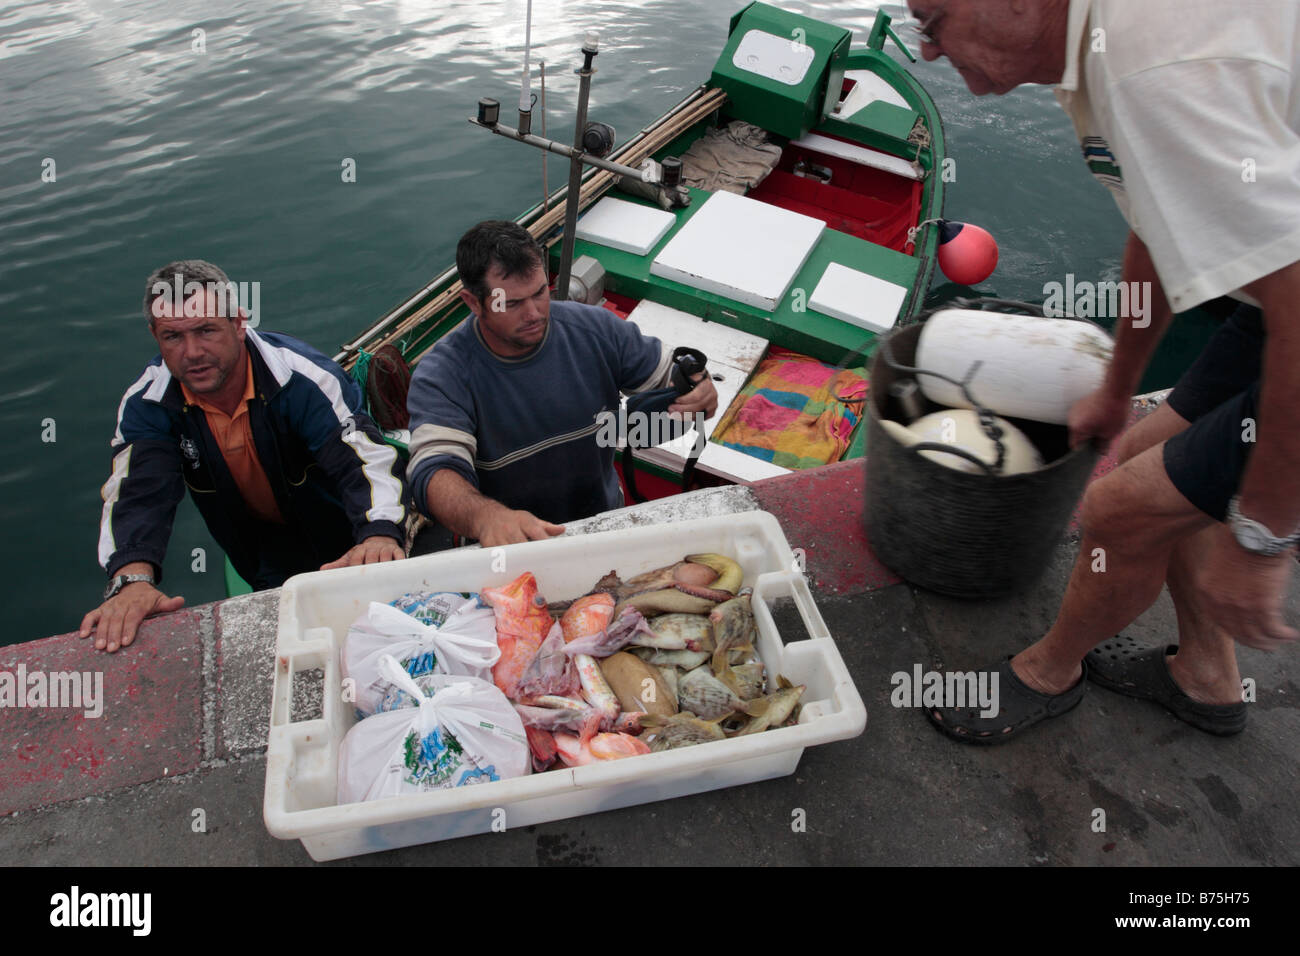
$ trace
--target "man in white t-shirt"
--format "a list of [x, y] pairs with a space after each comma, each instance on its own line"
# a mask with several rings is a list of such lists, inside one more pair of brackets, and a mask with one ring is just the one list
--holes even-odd
[[[988, 719], [967, 708], [935, 708], [927, 715], [947, 735], [971, 743], [998, 743], [1079, 703], [1087, 678], [1124, 694], [1155, 700], [1200, 729], [1223, 736], [1241, 731], [1247, 721], [1233, 641], [1269, 651], [1300, 637], [1280, 616], [1300, 527], [1300, 93], [1294, 68], [1300, 53], [1300, 5], [1293, 0], [1244, 0], [1228, 9], [1214, 0], [911, 0], [927, 61], [946, 55], [976, 95], [1006, 92], [1023, 83], [1055, 84], [1092, 172], [1111, 192], [1131, 229], [1123, 261], [1124, 281], [1150, 282], [1152, 308], [1145, 319], [1117, 319], [1115, 356], [1101, 389], [1077, 403], [1069, 418], [1073, 443], [1118, 436], [1130, 412], [1130, 398], [1173, 313], [1227, 294], [1243, 302], [1159, 409], [1126, 432], [1117, 449], [1120, 467], [1090, 486], [1083, 501], [1083, 543], [1055, 624], [1042, 639], [1000, 664], [1000, 712]], [[1154, 602], [1167, 582], [1178, 615], [1179, 646], [1143, 648], [1119, 633]], [[1092, 570], [1098, 547], [1105, 552], [1105, 572]]]

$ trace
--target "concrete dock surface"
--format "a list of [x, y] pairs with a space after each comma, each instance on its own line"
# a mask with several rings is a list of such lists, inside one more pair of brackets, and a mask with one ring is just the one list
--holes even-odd
[[[808, 748], [793, 775], [677, 799], [343, 860], [324, 865], [932, 865], [1091, 866], [1295, 865], [1300, 862], [1300, 709], [1300, 647], [1271, 654], [1240, 648], [1241, 673], [1256, 683], [1246, 731], [1235, 738], [1214, 738], [1179, 721], [1158, 705], [1090, 686], [1080, 707], [1000, 747], [973, 747], [952, 742], [930, 726], [920, 709], [891, 705], [892, 674], [920, 668], [977, 670], [1037, 639], [1054, 620], [1078, 544], [1064, 539], [1038, 582], [1016, 597], [978, 602], [946, 598], [902, 583], [874, 557], [862, 531], [863, 463], [851, 462], [806, 474], [699, 492], [576, 523], [569, 533], [758, 509], [776, 514], [792, 548], [802, 548], [814, 597], [868, 710], [867, 730], [855, 739]], [[0, 649], [0, 671], [101, 671], [104, 683], [103, 716], [50, 708], [0, 709], [0, 863], [7, 865], [314, 865], [300, 843], [270, 837], [261, 817], [279, 592], [274, 590], [189, 609], [148, 622], [134, 646], [113, 655], [100, 655], [73, 633]], [[1151, 645], [1178, 641], [1172, 606], [1166, 593], [1128, 631]], [[792, 605], [774, 610], [784, 641], [802, 639], [804, 630]], [[1288, 619], [1300, 619], [1300, 586], [1287, 595]]]

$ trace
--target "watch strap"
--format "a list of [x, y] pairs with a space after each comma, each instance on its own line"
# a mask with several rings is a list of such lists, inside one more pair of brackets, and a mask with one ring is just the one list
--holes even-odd
[[117, 594], [126, 586], [133, 583], [146, 582], [152, 585], [156, 583], [152, 573], [137, 573], [135, 574], [119, 574], [111, 579], [104, 593], [104, 600], [108, 600]]
[[[1239, 545], [1249, 552], [1266, 556], [1274, 556], [1300, 544], [1300, 530], [1286, 537], [1279, 537], [1262, 523], [1243, 515], [1239, 506], [1239, 494], [1229, 500], [1227, 511], [1227, 522]], [[1262, 546], [1257, 546], [1249, 539], [1252, 535], [1262, 541]]]

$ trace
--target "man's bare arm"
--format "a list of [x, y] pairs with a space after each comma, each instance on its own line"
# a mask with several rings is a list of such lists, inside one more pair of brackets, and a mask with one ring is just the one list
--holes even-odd
[[1130, 231], [1124, 254], [1122, 279], [1125, 283], [1138, 282], [1150, 293], [1144, 297], [1147, 304], [1146, 316], [1117, 316], [1113, 357], [1102, 386], [1076, 403], [1070, 414], [1071, 445], [1076, 445], [1095, 437], [1107, 442], [1122, 431], [1131, 409], [1131, 400], [1152, 357], [1172, 320], [1173, 316], [1148, 250], [1136, 235]]
[[321, 565], [320, 570], [325, 570], [398, 560], [406, 557], [404, 546], [395, 539], [384, 535], [374, 535], [364, 539], [333, 561]]
[[[1264, 524], [1276, 535], [1285, 536], [1300, 528], [1300, 356], [1300, 261], [1248, 285], [1246, 289], [1262, 306], [1266, 337], [1263, 350], [1258, 415], [1254, 436], [1255, 442], [1240, 488], [1242, 514]], [[1249, 435], [1246, 423], [1241, 423], [1244, 441]]]
[[547, 522], [526, 511], [510, 509], [496, 500], [483, 495], [472, 485], [452, 469], [442, 468], [433, 473], [426, 488], [428, 508], [438, 522], [454, 533], [478, 540], [485, 548], [531, 540], [541, 540], [564, 532], [564, 527]]
[[1108, 370], [1105, 385], [1112, 394], [1128, 400], [1133, 396], [1150, 361], [1173, 319], [1173, 315], [1147, 248], [1135, 234], [1130, 232], [1124, 254], [1122, 278], [1125, 283], [1140, 282], [1149, 292], [1146, 296], [1147, 314], [1140, 319], [1135, 316], [1119, 316], [1116, 321], [1114, 358]]

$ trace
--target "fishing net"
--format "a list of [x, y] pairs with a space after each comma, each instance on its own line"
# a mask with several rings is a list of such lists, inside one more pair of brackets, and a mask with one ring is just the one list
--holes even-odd
[[406, 403], [412, 372], [398, 349], [389, 343], [371, 353], [360, 349], [351, 373], [353, 378], [362, 388], [365, 398], [367, 411], [383, 431], [406, 429], [409, 425], [409, 414]]

